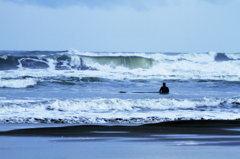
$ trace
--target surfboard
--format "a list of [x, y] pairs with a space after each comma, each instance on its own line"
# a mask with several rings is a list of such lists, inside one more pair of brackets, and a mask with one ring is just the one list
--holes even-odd
[[131, 92], [134, 93], [160, 93], [158, 92]]
[[[133, 93], [160, 93], [158, 92], [130, 92]], [[128, 93], [125, 91], [119, 91], [119, 93]]]
[[[168, 95], [170, 93], [166, 93], [152, 92], [128, 92], [131, 93], [141, 93], [139, 94], [146, 93], [158, 93], [164, 95]], [[119, 93], [128, 93], [125, 91], [119, 91]]]

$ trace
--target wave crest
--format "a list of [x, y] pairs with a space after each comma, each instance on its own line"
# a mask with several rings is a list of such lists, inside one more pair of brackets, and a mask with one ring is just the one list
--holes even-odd
[[[240, 78], [239, 70], [240, 60], [240, 53], [218, 53], [214, 52], [204, 53], [132, 53], [96, 52], [81, 52], [70, 50], [71, 51], [49, 52], [44, 51], [32, 52], [18, 52], [12, 53], [4, 52], [0, 52], [0, 70], [12, 70], [16, 71], [16, 74], [20, 74], [17, 71], [21, 70], [26, 72], [34, 77], [40, 77], [40, 74], [35, 75], [36, 69], [41, 70], [42, 76], [52, 77], [53, 75], [71, 77], [92, 77], [108, 79], [171, 79], [181, 79], [185, 80], [192, 79], [201, 79], [238, 81]], [[3, 76], [2, 76], [4, 78], [8, 78]]]
[[[174, 120], [178, 118], [185, 119], [189, 118], [206, 119], [235, 119], [239, 118], [240, 99], [238, 96], [233, 98], [220, 98], [188, 99], [164, 99], [166, 98], [158, 99], [122, 99], [114, 98], [106, 99], [108, 98], [94, 99], [74, 99], [62, 100], [56, 99], [46, 100], [1, 100], [0, 105], [0, 113], [5, 115], [0, 116], [0, 121], [25, 122], [50, 122], [63, 121], [66, 123], [77, 123], [86, 122], [90, 123], [113, 122], [113, 121], [123, 123], [143, 123], [147, 121], [158, 122], [164, 119]], [[12, 116], [13, 112], [15, 114], [16, 118]]]

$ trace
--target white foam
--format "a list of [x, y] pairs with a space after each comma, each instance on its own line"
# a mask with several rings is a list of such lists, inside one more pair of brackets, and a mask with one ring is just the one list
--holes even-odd
[[15, 88], [23, 88], [36, 85], [37, 83], [37, 81], [36, 80], [31, 78], [32, 79], [28, 78], [30, 79], [10, 79], [6, 80], [4, 79], [0, 79], [0, 87]]
[[[70, 70], [56, 70], [55, 67], [58, 62], [54, 59], [47, 59], [47, 61], [43, 61], [49, 66], [47, 69], [32, 69], [22, 68], [20, 64], [19, 67], [22, 69], [10, 71], [0, 71], [0, 78], [4, 79], [11, 78], [18, 78], [24, 76], [30, 76], [38, 78], [62, 76], [63, 77], [95, 77], [120, 80], [127, 79], [179, 79], [183, 80], [196, 79], [222, 80], [233, 81], [240, 81], [240, 60], [233, 60], [218, 62], [214, 60], [216, 53], [214, 52], [198, 54], [199, 53], [177, 54], [175, 55], [159, 53], [93, 53], [89, 52], [85, 53], [75, 51], [74, 53], [69, 52], [71, 58], [70, 65], [63, 63], [63, 66], [67, 67]], [[137, 56], [149, 58], [154, 60], [152, 67], [146, 68], [140, 68], [130, 69], [121, 65], [116, 65], [110, 61], [104, 64], [100, 64], [92, 59], [91, 56], [105, 56]], [[88, 67], [95, 68], [98, 70], [81, 70], [75, 69], [81, 66], [82, 63]], [[240, 54], [226, 54], [226, 55], [235, 59], [239, 58]], [[82, 55], [86, 55], [89, 57], [82, 57]], [[39, 61], [43, 62], [42, 60]]]
[[226, 53], [226, 56], [231, 59], [236, 60], [240, 60], [240, 53]]
[[[165, 60], [167, 61], [172, 60], [176, 61], [181, 60], [187, 60], [195, 62], [212, 62], [217, 54], [217, 52], [199, 53], [156, 53], [158, 52], [153, 53], [135, 52], [113, 52], [115, 53], [109, 52], [82, 52], [75, 50], [69, 50], [68, 54], [71, 55], [78, 55], [98, 57], [101, 56], [113, 56], [111, 57], [122, 56], [126, 57], [129, 56], [137, 56], [146, 58], [150, 58], [158, 61], [161, 60]], [[226, 54], [229, 56], [235, 56], [239, 57], [240, 55], [238, 54]]]
[[70, 66], [75, 67], [81, 66], [81, 62], [80, 57], [76, 55], [69, 56], [71, 57], [70, 64]]
[[48, 99], [40, 100], [1, 100], [0, 105], [0, 120], [12, 120], [25, 121], [31, 118], [32, 122], [36, 122], [34, 118], [51, 120], [52, 119], [56, 120], [60, 119], [70, 123], [82, 121], [86, 119], [90, 122], [104, 122], [121, 118], [123, 122], [132, 122], [139, 123], [146, 121], [151, 122], [151, 120], [154, 122], [165, 119], [170, 119], [172, 120], [180, 118], [193, 119], [199, 119], [203, 118], [208, 119], [234, 119], [239, 118], [240, 109], [232, 103], [240, 103], [240, 98], [236, 97], [237, 98], [207, 98], [195, 100], [189, 100], [163, 99], [123, 99], [113, 98], [109, 99], [105, 98], [95, 99], [74, 99], [62, 100], [56, 99], [46, 100]]
[[[102, 77], [104, 78], [104, 75], [106, 75], [105, 78], [112, 78], [116, 77], [112, 75], [112, 72], [120, 73], [122, 72], [121, 76], [124, 77], [121, 79], [127, 79], [125, 78], [131, 79], [140, 78], [149, 79], [155, 77], [155, 78], [174, 79], [199, 79], [228, 80], [232, 81], [233, 80], [240, 80], [240, 67], [237, 67], [240, 65], [240, 61], [228, 61], [218, 62], [214, 60], [217, 53], [215, 52], [211, 52], [209, 53], [204, 53], [200, 54], [196, 53], [182, 54], [178, 54], [173, 56], [164, 54], [157, 54], [159, 53], [154, 54], [138, 53], [132, 53], [132, 55], [137, 55], [144, 57], [151, 58], [155, 60], [153, 66], [148, 69], [135, 69], [131, 70], [122, 66], [116, 66], [111, 64], [107, 65], [102, 65], [93, 61], [89, 58], [84, 58], [85, 64], [94, 68], [98, 68], [101, 71], [103, 71]], [[123, 53], [118, 55], [123, 55], [127, 56], [127, 54]], [[124, 72], [130, 73], [129, 76]]]
[[8, 55], [0, 55], [0, 58], [6, 60], [8, 57]]
[[18, 64], [18, 68], [21, 70], [25, 70], [24, 69], [22, 66], [22, 61], [27, 60], [31, 60], [44, 63], [49, 64], [43, 60], [39, 59], [27, 58], [22, 58], [18, 60], [19, 66]]

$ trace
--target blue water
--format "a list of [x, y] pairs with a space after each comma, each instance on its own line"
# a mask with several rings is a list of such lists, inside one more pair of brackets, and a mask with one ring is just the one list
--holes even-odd
[[[236, 119], [240, 118], [239, 112], [240, 104], [240, 96], [239, 92], [240, 84], [240, 53], [218, 53], [214, 52], [200, 53], [156, 53], [112, 52], [80, 52], [76, 50], [68, 50], [64, 51], [0, 51], [0, 123], [54, 123], [58, 122], [65, 123], [151, 123], [169, 120], [190, 119]], [[158, 93], [132, 93], [135, 92], [157, 92], [164, 81], [171, 91], [166, 96]], [[127, 93], [119, 93], [123, 91]]]

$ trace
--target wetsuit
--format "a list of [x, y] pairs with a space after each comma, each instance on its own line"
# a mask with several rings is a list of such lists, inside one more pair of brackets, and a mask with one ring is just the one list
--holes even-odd
[[165, 94], [169, 93], [169, 88], [165, 86], [162, 86], [159, 91], [159, 93], [164, 93]]

